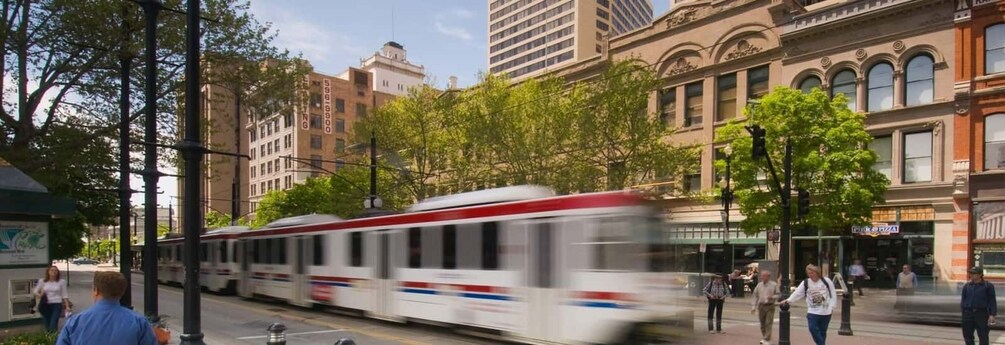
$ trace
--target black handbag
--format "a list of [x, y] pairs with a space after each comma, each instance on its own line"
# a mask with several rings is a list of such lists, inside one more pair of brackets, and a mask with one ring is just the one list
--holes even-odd
[[51, 309], [48, 303], [47, 296], [44, 292], [39, 301], [38, 305], [38, 309], [39, 313], [43, 315], [47, 315], [51, 313]]

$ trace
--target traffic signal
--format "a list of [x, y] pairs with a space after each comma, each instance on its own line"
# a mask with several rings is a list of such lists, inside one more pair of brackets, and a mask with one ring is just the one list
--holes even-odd
[[766, 143], [765, 134], [766, 136], [766, 130], [756, 125], [754, 125], [749, 128], [750, 133], [752, 137], [752, 158], [756, 159], [767, 156]]
[[797, 206], [798, 204], [798, 216], [801, 218], [809, 214], [810, 210], [810, 194], [807, 190], [803, 189], [798, 189], [798, 198], [797, 196], [798, 201]]

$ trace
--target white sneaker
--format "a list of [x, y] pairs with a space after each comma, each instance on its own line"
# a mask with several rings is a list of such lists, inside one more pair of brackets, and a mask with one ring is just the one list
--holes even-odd
[[762, 340], [758, 343], [761, 345], [770, 345], [772, 344], [768, 341], [766, 340]]
[[713, 330], [710, 330], [709, 332], [710, 334], [714, 334], [717, 333]]

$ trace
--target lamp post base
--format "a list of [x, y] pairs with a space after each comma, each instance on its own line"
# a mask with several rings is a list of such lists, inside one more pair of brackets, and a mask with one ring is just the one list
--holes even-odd
[[846, 291], [843, 295], [842, 305], [842, 309], [841, 324], [839, 329], [838, 334], [844, 336], [852, 336], [853, 334], [850, 323], [851, 309], [853, 302], [853, 291]]
[[194, 334], [184, 334], [180, 335], [181, 342], [179, 343], [182, 345], [205, 345], [205, 342], [203, 340], [205, 334], [199, 333]]

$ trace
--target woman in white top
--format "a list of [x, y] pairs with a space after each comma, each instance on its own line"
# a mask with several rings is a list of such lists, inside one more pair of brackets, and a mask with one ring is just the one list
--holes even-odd
[[836, 292], [832, 281], [825, 277], [821, 277], [820, 268], [811, 264], [806, 267], [807, 278], [795, 290], [789, 298], [780, 303], [787, 304], [805, 298], [808, 307], [807, 314], [807, 319], [809, 331], [814, 341], [818, 345], [824, 345], [826, 341], [826, 335], [832, 313], [836, 306], [837, 300]]
[[52, 332], [57, 331], [59, 320], [65, 310], [69, 310], [69, 302], [66, 281], [61, 279], [61, 275], [59, 269], [55, 266], [51, 266], [46, 270], [45, 277], [39, 280], [36, 285], [34, 293], [40, 301], [44, 295], [46, 299], [45, 303], [38, 303], [38, 310], [42, 314], [45, 327], [47, 331]]

